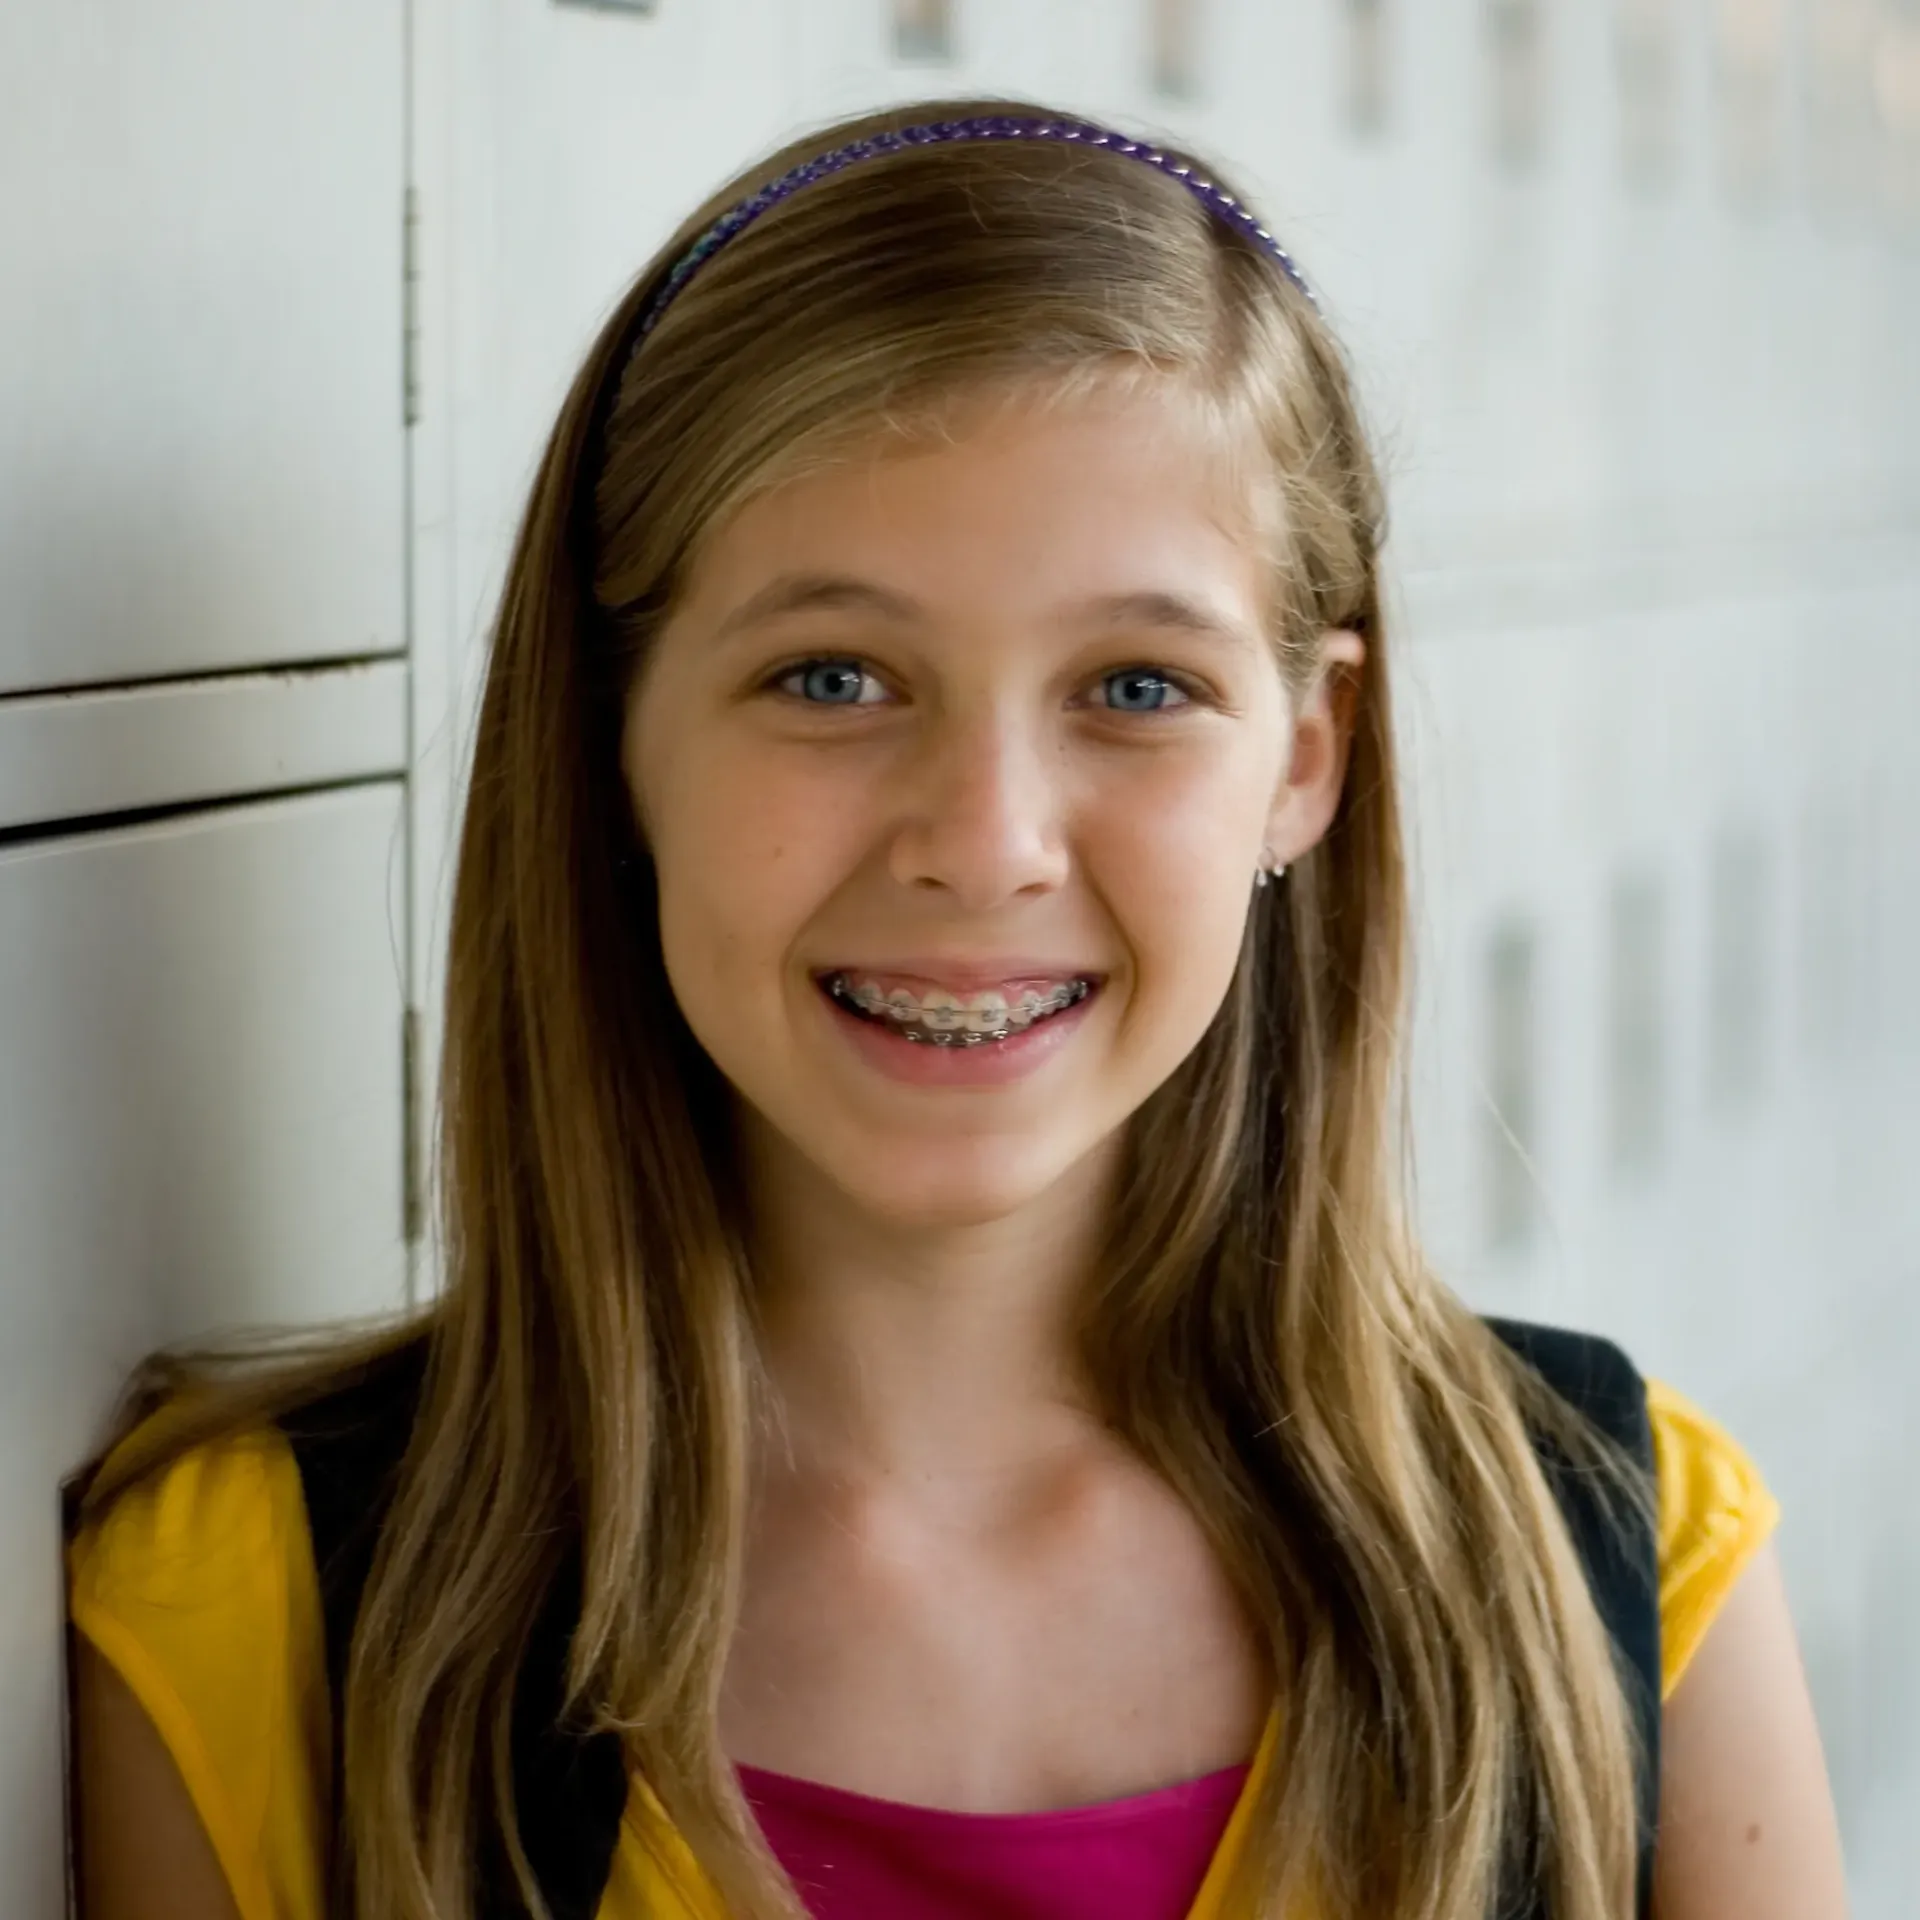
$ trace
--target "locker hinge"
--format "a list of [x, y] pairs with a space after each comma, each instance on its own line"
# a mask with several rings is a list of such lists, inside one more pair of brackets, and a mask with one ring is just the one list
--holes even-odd
[[421, 1023], [417, 1009], [408, 1007], [403, 1010], [402, 1044], [403, 1164], [402, 1170], [403, 1232], [406, 1244], [417, 1242], [422, 1236], [424, 1217], [423, 1149], [420, 1130], [421, 1084], [420, 1041]]
[[420, 415], [418, 283], [419, 279], [418, 244], [419, 211], [417, 189], [409, 184], [403, 192], [403, 424], [410, 428], [418, 422]]

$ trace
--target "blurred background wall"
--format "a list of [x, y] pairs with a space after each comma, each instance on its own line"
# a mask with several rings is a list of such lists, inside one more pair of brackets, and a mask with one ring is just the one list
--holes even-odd
[[0, 22], [0, 1341], [0, 1911], [27, 1920], [62, 1908], [56, 1478], [85, 1452], [127, 1364], [163, 1338], [396, 1306], [434, 1281], [422, 1183], [451, 834], [488, 613], [541, 437], [596, 322], [679, 215], [736, 165], [826, 115], [917, 93], [1020, 92], [1199, 144], [1243, 180], [1317, 283], [1354, 354], [1392, 480], [1397, 690], [1419, 890], [1415, 1090], [1422, 1216], [1436, 1260], [1474, 1304], [1602, 1328], [1734, 1428], [1785, 1502], [1781, 1547], [1828, 1745], [1861, 1920], [1920, 1913], [1920, 1425], [1911, 1411], [1920, 1303], [1920, 0], [656, 0], [653, 6], [520, 0], [10, 0]]

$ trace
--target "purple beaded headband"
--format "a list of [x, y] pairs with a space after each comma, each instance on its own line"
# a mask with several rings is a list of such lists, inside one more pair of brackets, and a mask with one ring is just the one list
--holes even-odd
[[1150, 164], [1180, 182], [1210, 211], [1241, 231], [1275, 262], [1311, 305], [1319, 305], [1298, 267], [1265, 226], [1237, 198], [1170, 153], [1092, 123], [1065, 119], [983, 115], [872, 134], [796, 166], [714, 221], [678, 259], [640, 317], [632, 337], [635, 346], [647, 336], [678, 292], [708, 258], [774, 205], [816, 181], [863, 160], [918, 147], [975, 139], [1030, 139], [1066, 141], [1099, 147]]

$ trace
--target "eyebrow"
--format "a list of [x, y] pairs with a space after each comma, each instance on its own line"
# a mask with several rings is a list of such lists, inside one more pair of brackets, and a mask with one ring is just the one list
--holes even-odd
[[1200, 603], [1185, 596], [1161, 590], [1142, 590], [1095, 598], [1080, 609], [1087, 618], [1113, 626], [1176, 631], [1244, 648], [1254, 637], [1242, 625], [1213, 612]]
[[924, 611], [913, 599], [878, 585], [849, 576], [821, 574], [790, 574], [779, 576], [758, 590], [723, 619], [712, 637], [717, 645], [749, 630], [795, 614], [819, 611], [868, 613], [908, 624], [924, 619]]
[[[863, 613], [905, 624], [923, 624], [927, 611], [911, 597], [854, 576], [827, 574], [790, 574], [774, 578], [725, 617], [713, 636], [715, 645], [780, 619], [809, 612]], [[1079, 604], [1070, 617], [1075, 624], [1175, 631], [1244, 648], [1255, 638], [1242, 626], [1215, 613], [1191, 598], [1165, 590], [1145, 589], [1098, 596]]]

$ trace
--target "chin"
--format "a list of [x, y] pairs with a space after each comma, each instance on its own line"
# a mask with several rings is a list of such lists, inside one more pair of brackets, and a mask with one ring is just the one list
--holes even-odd
[[820, 1171], [865, 1215], [898, 1231], [943, 1232], [979, 1227], [1014, 1217], [1049, 1193], [1079, 1156], [1031, 1143], [1008, 1142], [1000, 1152], [955, 1155], [956, 1141], [949, 1140], [924, 1152], [889, 1151], [861, 1157], [856, 1166], [821, 1166]]

